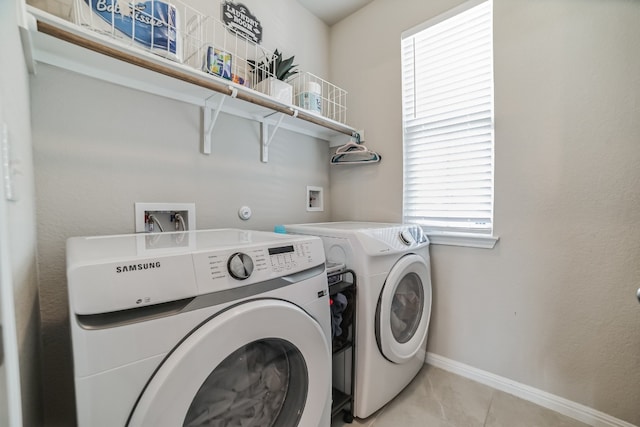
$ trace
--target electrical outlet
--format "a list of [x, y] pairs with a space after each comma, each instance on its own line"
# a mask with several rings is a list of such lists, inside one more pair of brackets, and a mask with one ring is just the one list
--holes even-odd
[[195, 203], [135, 203], [135, 228], [136, 232], [155, 232], [186, 231], [196, 229], [195, 208]]

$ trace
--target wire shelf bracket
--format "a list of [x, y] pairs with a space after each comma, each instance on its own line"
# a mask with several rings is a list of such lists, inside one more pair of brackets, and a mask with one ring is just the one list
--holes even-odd
[[[275, 112], [265, 116], [261, 122], [261, 160], [264, 164], [268, 162], [268, 149], [286, 114], [282, 113]], [[278, 115], [279, 117], [270, 133], [269, 128], [270, 124], [268, 118], [273, 116]], [[297, 117], [298, 110], [293, 110], [293, 117]]]

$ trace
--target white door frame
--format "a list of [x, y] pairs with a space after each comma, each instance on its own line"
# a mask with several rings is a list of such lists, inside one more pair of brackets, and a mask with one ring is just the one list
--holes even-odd
[[[2, 161], [0, 161], [0, 322], [2, 338], [0, 342], [2, 357], [0, 365], [0, 408], [6, 408], [5, 414], [1, 414], [0, 423], [7, 422], [9, 427], [22, 427], [22, 411], [18, 345], [14, 300], [12, 269], [10, 255], [8, 209], [4, 186], [5, 182], [5, 168]], [[6, 127], [2, 110], [2, 99], [0, 99], [0, 150], [2, 146], [2, 138], [8, 138], [8, 131]]]

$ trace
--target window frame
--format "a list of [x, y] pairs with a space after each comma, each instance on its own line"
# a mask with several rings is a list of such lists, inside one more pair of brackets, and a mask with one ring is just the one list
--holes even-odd
[[[499, 239], [495, 234], [495, 114], [495, 104], [493, 94], [495, 90], [495, 83], [493, 83], [491, 100], [492, 116], [492, 127], [491, 168], [491, 227], [489, 232], [470, 232], [447, 230], [430, 230], [428, 226], [422, 225], [423, 229], [428, 236], [432, 244], [436, 244], [483, 248], [493, 248]], [[470, 0], [414, 27], [401, 33], [401, 49], [405, 40], [425, 30], [460, 14], [483, 3], [489, 2], [493, 13], [493, 0]], [[405, 119], [404, 68], [402, 74], [403, 94], [402, 92], [403, 105], [402, 120], [403, 142], [403, 186], [402, 217], [405, 222], [406, 172], [405, 164], [406, 160], [405, 152], [406, 148], [405, 135], [406, 124]], [[490, 59], [494, 60], [493, 50]]]

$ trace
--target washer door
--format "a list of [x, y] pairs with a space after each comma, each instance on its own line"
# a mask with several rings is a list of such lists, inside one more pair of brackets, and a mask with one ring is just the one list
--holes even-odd
[[381, 352], [389, 361], [400, 364], [408, 361], [420, 350], [427, 333], [431, 308], [431, 283], [429, 267], [423, 258], [415, 254], [410, 254], [401, 258], [393, 267], [388, 275], [379, 299], [376, 314], [376, 335], [379, 348]]
[[203, 323], [181, 342], [164, 360], [143, 391], [129, 418], [128, 426], [182, 426], [186, 427], [239, 425], [246, 426], [309, 426], [321, 419], [330, 395], [331, 363], [330, 350], [320, 325], [300, 308], [290, 303], [278, 300], [256, 300], [234, 306]]

